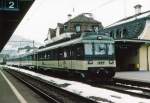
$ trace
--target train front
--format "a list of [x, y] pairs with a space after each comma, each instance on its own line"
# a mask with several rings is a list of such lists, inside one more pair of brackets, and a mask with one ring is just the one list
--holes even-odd
[[86, 63], [85, 61], [85, 66], [83, 66], [87, 69], [88, 73], [87, 71], [89, 77], [92, 78], [98, 78], [102, 80], [107, 80], [112, 78], [115, 74], [116, 63], [115, 59], [115, 55], [114, 40], [111, 38], [106, 36], [98, 35], [93, 36], [93, 35], [91, 36], [87, 36], [85, 40], [83, 40], [84, 42], [84, 47], [85, 59]]

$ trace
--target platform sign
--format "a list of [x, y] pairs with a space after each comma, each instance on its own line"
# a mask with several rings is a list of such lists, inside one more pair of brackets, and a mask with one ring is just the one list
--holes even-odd
[[3, 7], [3, 3], [2, 0], [0, 0], [0, 11]]
[[19, 0], [0, 0], [0, 10], [9, 11], [18, 11], [19, 9]]

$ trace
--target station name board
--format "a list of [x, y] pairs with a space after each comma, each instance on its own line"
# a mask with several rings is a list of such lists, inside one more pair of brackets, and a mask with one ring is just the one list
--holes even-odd
[[0, 0], [0, 11], [18, 11], [19, 9], [19, 0]]

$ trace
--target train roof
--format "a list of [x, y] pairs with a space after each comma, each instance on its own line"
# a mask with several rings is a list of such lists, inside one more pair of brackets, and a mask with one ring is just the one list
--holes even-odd
[[76, 44], [79, 43], [89, 43], [93, 42], [100, 43], [114, 43], [114, 42], [113, 38], [109, 37], [110, 36], [101, 35], [95, 32], [84, 32], [84, 34], [83, 32], [79, 38], [76, 38], [68, 41], [66, 41], [62, 43], [57, 44], [47, 47], [40, 49], [36, 51], [29, 52], [18, 56], [14, 58], [18, 58], [33, 55], [31, 54], [35, 54], [45, 51], [58, 48], [61, 47], [63, 47]]
[[99, 33], [93, 32], [84, 32], [84, 34], [83, 32], [79, 38], [77, 38], [67, 41], [54, 45], [44, 48], [38, 50], [38, 52], [41, 52], [53, 49], [60, 48], [58, 47], [63, 47], [76, 44], [79, 43], [91, 43], [92, 42], [103, 43], [101, 42], [106, 43], [114, 43], [114, 42], [113, 38], [112, 38], [108, 36], [102, 35], [97, 34]]
[[142, 19], [145, 18], [150, 19], [150, 10], [145, 12], [144, 12], [130, 16], [122, 19], [106, 27], [105, 28], [105, 29], [119, 25], [133, 21], [138, 19]]

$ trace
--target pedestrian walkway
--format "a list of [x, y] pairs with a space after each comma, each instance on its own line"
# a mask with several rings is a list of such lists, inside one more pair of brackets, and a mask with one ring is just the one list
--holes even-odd
[[[2, 70], [0, 70], [0, 103], [20, 103], [18, 99], [13, 90], [8, 83], [8, 81], [6, 81], [7, 77], [3, 74]], [[11, 82], [10, 83], [11, 85]]]
[[150, 72], [146, 71], [130, 71], [128, 72], [116, 72], [114, 79], [115, 78], [128, 80], [131, 80], [145, 82], [150, 83]]

